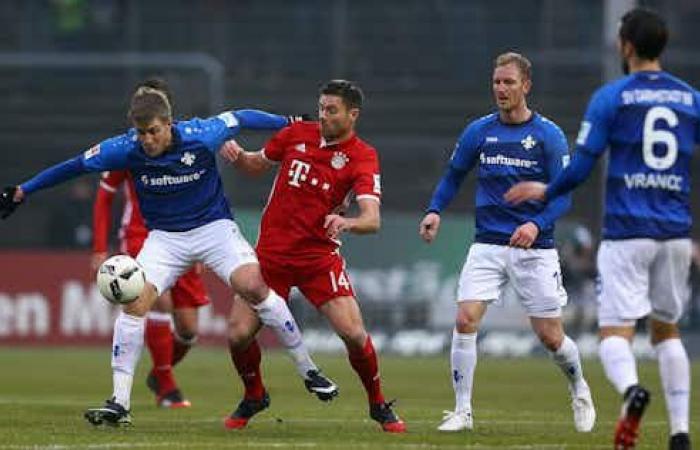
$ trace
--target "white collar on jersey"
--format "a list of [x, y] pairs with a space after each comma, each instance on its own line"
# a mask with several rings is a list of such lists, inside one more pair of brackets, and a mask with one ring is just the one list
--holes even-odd
[[324, 137], [321, 137], [319, 148], [330, 147], [328, 146], [337, 145], [339, 142], [337, 140], [331, 141], [326, 141]]

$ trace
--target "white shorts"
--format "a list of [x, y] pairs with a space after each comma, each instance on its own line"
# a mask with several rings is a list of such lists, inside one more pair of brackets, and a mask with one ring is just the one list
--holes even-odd
[[230, 286], [230, 275], [241, 265], [258, 262], [254, 251], [239, 230], [235, 222], [227, 219], [221, 219], [188, 231], [180, 232], [171, 232], [159, 230], [150, 231], [136, 259], [143, 267], [147, 281], [155, 286], [159, 294], [170, 288], [180, 276], [188, 270], [196, 262], [201, 262], [216, 274], [221, 280]]
[[677, 239], [658, 241], [651, 239], [628, 239], [626, 240], [604, 240], [601, 244], [597, 257], [599, 274], [598, 301], [598, 318], [599, 326], [633, 326], [636, 320], [648, 315], [662, 322], [677, 323], [690, 296], [689, 275], [692, 253], [692, 245], [690, 239]]
[[562, 283], [558, 254], [555, 249], [523, 249], [500, 245], [476, 243], [471, 246], [461, 273], [458, 285], [458, 301], [494, 301], [500, 298], [507, 284], [510, 283], [521, 303], [527, 312], [528, 316], [544, 318], [561, 316], [561, 307], [567, 303], [567, 295]]

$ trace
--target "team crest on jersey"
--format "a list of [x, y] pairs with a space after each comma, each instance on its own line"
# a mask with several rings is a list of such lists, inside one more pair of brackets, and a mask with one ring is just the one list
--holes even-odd
[[349, 161], [349, 157], [341, 151], [335, 151], [331, 159], [331, 166], [335, 169], [339, 170], [343, 168]]
[[521, 139], [521, 143], [526, 150], [529, 150], [535, 147], [537, 143], [534, 139], [529, 133], [526, 138], [522, 140]]
[[192, 166], [194, 164], [196, 157], [194, 154], [189, 152], [185, 152], [180, 160], [182, 163], [188, 166]]

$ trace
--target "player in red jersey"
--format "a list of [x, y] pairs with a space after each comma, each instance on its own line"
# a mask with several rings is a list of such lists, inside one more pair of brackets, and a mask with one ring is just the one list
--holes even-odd
[[[377, 358], [371, 338], [365, 329], [361, 313], [345, 268], [345, 262], [339, 251], [339, 237], [344, 232], [362, 234], [375, 233], [380, 227], [380, 198], [381, 194], [379, 164], [376, 150], [358, 137], [354, 130], [364, 98], [361, 91], [352, 81], [334, 80], [321, 87], [318, 107], [319, 122], [301, 122], [288, 127], [274, 135], [260, 152], [246, 152], [235, 144], [224, 147], [221, 154], [247, 174], [260, 174], [279, 164], [273, 188], [261, 221], [260, 233], [256, 249], [265, 281], [282, 297], [288, 299], [291, 287], [296, 286], [329, 322], [346, 346], [351, 365], [361, 379], [368, 396], [370, 417], [381, 424], [383, 431], [400, 433], [406, 430], [405, 423], [392, 411], [392, 402], [386, 402], [382, 392]], [[226, 421], [227, 428], [243, 428], [253, 415], [269, 406], [269, 398], [262, 383], [260, 368], [260, 349], [254, 337], [261, 325], [253, 310], [238, 298], [232, 306], [230, 321], [230, 348], [233, 361], [245, 387], [244, 399]], [[352, 194], [360, 207], [358, 217], [345, 217], [337, 212]]]
[[[157, 302], [147, 316], [145, 332], [145, 339], [153, 360], [153, 367], [147, 379], [147, 386], [155, 393], [157, 404], [162, 407], [175, 408], [190, 407], [190, 402], [184, 398], [175, 381], [172, 367], [181, 361], [197, 340], [198, 308], [209, 303], [203, 281], [194, 268], [179, 278], [169, 293], [165, 293]], [[124, 193], [124, 207], [119, 234], [120, 242], [120, 251], [135, 258], [141, 249], [148, 233], [137, 199], [133, 179], [128, 171], [104, 172], [98, 188], [93, 210], [93, 254], [91, 266], [95, 271], [108, 256], [108, 238], [110, 230], [112, 205], [116, 192], [122, 188]], [[172, 97], [166, 82], [156, 77], [145, 81], [137, 87], [147, 87], [161, 91], [172, 104]], [[175, 320], [175, 335], [171, 329], [171, 317]]]
[[[209, 303], [205, 287], [197, 270], [193, 268], [178, 279], [174, 286], [159, 299], [147, 316], [145, 332], [145, 340], [151, 354], [153, 365], [146, 382], [156, 396], [156, 401], [159, 406], [169, 408], [181, 408], [191, 406], [190, 401], [186, 400], [177, 386], [172, 369], [174, 365], [181, 361], [197, 340], [198, 308]], [[113, 171], [103, 173], [99, 186], [93, 209], [93, 248], [92, 269], [96, 270], [108, 256], [108, 238], [111, 221], [111, 213], [114, 196], [119, 189], [123, 187], [124, 197], [124, 207], [119, 234], [121, 244], [120, 251], [135, 258], [141, 249], [148, 234], [136, 197], [133, 179], [128, 171]], [[174, 320], [175, 334], [171, 329], [171, 315]]]

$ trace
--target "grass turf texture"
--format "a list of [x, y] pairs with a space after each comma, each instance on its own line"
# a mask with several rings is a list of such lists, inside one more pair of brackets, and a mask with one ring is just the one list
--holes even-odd
[[[289, 360], [281, 353], [265, 352], [263, 369], [272, 401], [271, 408], [254, 418], [246, 430], [230, 431], [223, 429], [222, 421], [237, 405], [242, 391], [224, 348], [196, 348], [177, 369], [179, 384], [194, 406], [184, 410], [158, 409], [143, 382], [151, 361], [142, 359], [134, 385], [132, 410], [134, 425], [128, 429], [94, 428], [82, 419], [84, 408], [101, 405], [111, 391], [111, 375], [108, 349], [4, 349], [0, 350], [0, 450], [13, 449], [59, 450], [65, 448], [170, 448], [205, 449], [209, 448], [426, 449], [610, 449], [614, 424], [619, 410], [619, 398], [604, 378], [601, 366], [593, 360], [584, 363], [598, 411], [598, 422], [592, 434], [575, 433], [565, 382], [558, 370], [547, 358], [507, 360], [481, 358], [476, 373], [474, 402], [475, 428], [471, 433], [444, 434], [436, 431], [444, 409], [454, 408], [447, 356], [422, 358], [383, 357], [381, 365], [387, 399], [398, 398], [397, 412], [408, 422], [409, 434], [392, 435], [381, 432], [378, 425], [369, 419], [364, 392], [344, 357], [318, 356], [318, 360], [325, 372], [340, 385], [340, 397], [329, 404], [323, 404], [305, 391]], [[667, 449], [666, 414], [655, 362], [644, 362], [639, 367], [641, 380], [652, 390], [652, 402], [644, 421], [639, 449]], [[698, 389], [691, 400], [691, 436], [700, 440]], [[693, 364], [693, 386], [700, 386], [700, 363]]]

